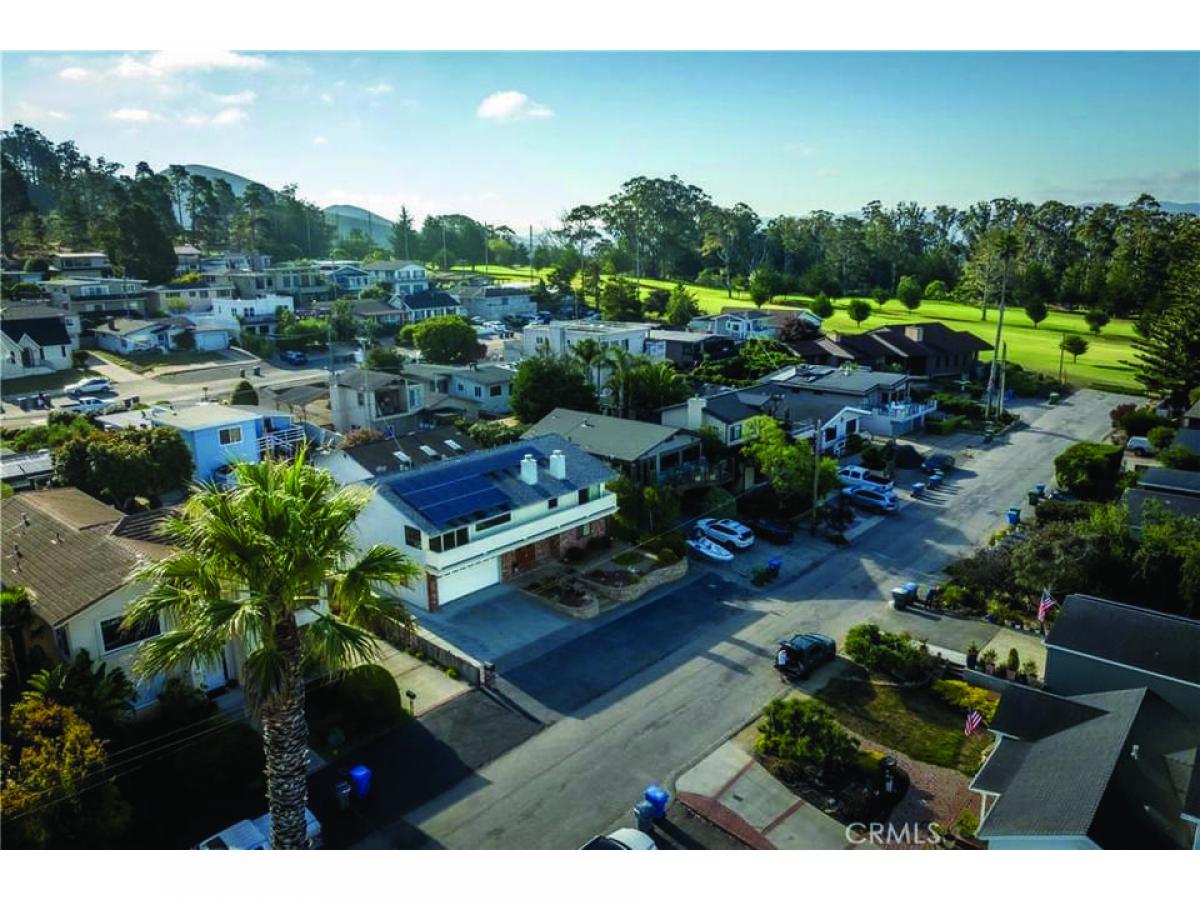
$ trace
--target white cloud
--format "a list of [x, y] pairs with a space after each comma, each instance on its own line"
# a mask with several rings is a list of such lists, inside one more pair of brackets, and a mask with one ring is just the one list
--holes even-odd
[[328, 92], [324, 92], [319, 95], [319, 99], [324, 103], [328, 105], [332, 105], [334, 101], [333, 96]]
[[554, 112], [544, 105], [534, 102], [524, 93], [509, 90], [494, 93], [483, 99], [477, 109], [477, 117], [502, 122], [526, 119], [541, 119], [553, 117]]
[[219, 103], [232, 106], [242, 106], [251, 104], [255, 101], [257, 94], [251, 90], [244, 90], [236, 93], [224, 95], [214, 95], [214, 99]]
[[785, 145], [784, 149], [802, 156], [815, 156], [820, 150], [818, 145], [806, 143], [793, 143]]
[[317, 135], [319, 136], [314, 137], [312, 142], [314, 146], [321, 146], [329, 143], [326, 137], [322, 135]]
[[392, 93], [394, 90], [393, 86], [384, 82], [379, 82], [374, 84], [370, 85], [365, 88], [366, 93], [378, 96]]
[[67, 114], [57, 110], [38, 105], [32, 104], [26, 101], [21, 101], [5, 112], [4, 121], [8, 124], [19, 122], [65, 121], [70, 118]]
[[204, 72], [218, 70], [233, 70], [254, 71], [267, 68], [269, 63], [262, 57], [224, 50], [167, 50], [153, 53], [141, 60], [130, 55], [122, 56], [111, 73], [124, 78], [157, 77], [182, 72]]
[[90, 71], [85, 68], [77, 66], [63, 68], [58, 74], [61, 79], [69, 81], [82, 81], [88, 79], [91, 75]]
[[216, 114], [212, 119], [212, 124], [220, 126], [238, 124], [248, 120], [248, 115], [244, 110], [238, 107], [229, 107]]
[[109, 113], [109, 118], [118, 121], [133, 123], [146, 123], [154, 121], [159, 121], [163, 118], [160, 115], [149, 110], [138, 108], [120, 108]]
[[190, 114], [182, 117], [180, 121], [184, 124], [190, 126], [202, 126], [208, 123], [208, 117], [201, 114]]

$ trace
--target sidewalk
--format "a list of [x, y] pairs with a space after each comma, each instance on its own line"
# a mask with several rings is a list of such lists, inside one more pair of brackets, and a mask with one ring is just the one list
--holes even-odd
[[[392, 673], [407, 709], [411, 708], [417, 717], [470, 690], [471, 686], [465, 679], [452, 679], [437, 667], [418, 660], [408, 654], [385, 644], [376, 663]], [[410, 702], [405, 691], [411, 691], [417, 696]]]
[[735, 742], [728, 741], [690, 770], [676, 780], [677, 799], [683, 804], [754, 849], [849, 849], [845, 827], [809, 804], [776, 779]]

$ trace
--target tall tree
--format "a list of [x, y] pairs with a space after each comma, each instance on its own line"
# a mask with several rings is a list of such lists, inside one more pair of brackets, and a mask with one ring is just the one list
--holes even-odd
[[405, 260], [411, 260], [418, 246], [418, 235], [414, 227], [413, 220], [406, 207], [402, 205], [400, 213], [392, 227], [389, 237], [389, 241], [393, 254], [397, 258]]
[[[245, 657], [242, 674], [249, 708], [262, 724], [272, 847], [298, 850], [306, 845], [307, 753], [304, 670], [314, 664], [332, 673], [374, 659], [379, 649], [371, 628], [409, 626], [410, 618], [399, 600], [380, 593], [412, 582], [421, 570], [392, 546], [373, 545], [360, 554], [355, 552], [355, 522], [370, 500], [371, 492], [358, 486], [340, 487], [328, 472], [309, 466], [302, 453], [295, 460], [237, 464], [233, 470], [234, 490], [207, 487], [192, 495], [163, 527], [178, 549], [170, 558], [147, 565], [140, 575], [150, 588], [130, 605], [126, 618], [129, 627], [166, 620], [168, 630], [142, 644], [135, 666], [137, 674], [152, 675], [212, 663], [231, 641], [242, 646]], [[302, 612], [312, 619], [302, 630], [296, 616]]]

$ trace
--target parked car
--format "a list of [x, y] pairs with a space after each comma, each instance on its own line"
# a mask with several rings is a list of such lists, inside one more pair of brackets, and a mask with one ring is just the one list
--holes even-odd
[[836, 658], [837, 648], [834, 639], [826, 635], [818, 633], [801, 633], [780, 642], [779, 647], [786, 657], [786, 662], [781, 664], [777, 655], [776, 668], [790, 677], [806, 678], [822, 665]]
[[103, 377], [93, 377], [84, 379], [67, 386], [64, 391], [68, 396], [75, 397], [83, 394], [107, 392], [112, 390], [112, 383], [110, 379]]
[[[197, 844], [194, 849], [203, 850], [255, 850], [270, 849], [271, 817], [269, 813], [252, 820], [242, 820]], [[309, 849], [319, 849], [323, 844], [323, 833], [320, 823], [312, 812], [305, 808], [306, 834]]]
[[286, 362], [293, 365], [302, 365], [307, 364], [308, 360], [306, 352], [301, 350], [282, 350], [280, 354], [281, 359]]
[[733, 552], [698, 533], [692, 538], [687, 540], [688, 547], [698, 555], [716, 562], [730, 562], [733, 558]]
[[873, 488], [859, 487], [848, 487], [843, 489], [842, 494], [847, 497], [858, 506], [882, 512], [893, 512], [899, 507], [894, 493], [881, 491]]
[[948, 454], [935, 453], [926, 457], [921, 466], [921, 470], [926, 473], [930, 474], [938, 470], [945, 472], [954, 468], [955, 462], [955, 458]]
[[765, 517], [754, 517], [746, 519], [745, 524], [751, 528], [756, 535], [774, 544], [788, 544], [792, 542], [794, 537], [794, 530], [790, 524]]
[[894, 482], [885, 476], [876, 473], [864, 467], [851, 465], [840, 468], [837, 474], [840, 481], [847, 486], [858, 487], [867, 487], [886, 492], [894, 491]]
[[653, 850], [658, 849], [652, 838], [643, 832], [633, 828], [620, 828], [606, 836], [597, 836], [593, 838], [580, 848], [584, 850]]
[[79, 398], [76, 402], [67, 407], [71, 411], [81, 413], [97, 413], [106, 411], [112, 407], [112, 402], [93, 396], [84, 396]]
[[1147, 436], [1136, 436], [1128, 439], [1125, 449], [1140, 457], [1154, 456], [1154, 449]]
[[755, 543], [755, 535], [751, 529], [739, 522], [728, 518], [724, 519], [702, 518], [697, 523], [697, 527], [704, 536], [723, 545], [731, 546], [737, 549], [747, 549]]

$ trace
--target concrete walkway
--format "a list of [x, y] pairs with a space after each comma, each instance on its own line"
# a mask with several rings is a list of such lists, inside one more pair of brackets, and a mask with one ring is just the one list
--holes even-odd
[[[411, 708], [417, 717], [470, 690], [470, 684], [462, 678], [454, 679], [437, 667], [421, 661], [388, 645], [384, 645], [377, 664], [389, 671], [395, 679], [401, 696], [405, 698], [405, 708]], [[417, 696], [410, 703], [405, 691], [411, 691]]]
[[810, 805], [775, 778], [736, 743], [730, 740], [676, 780], [678, 800], [755, 849], [850, 849], [843, 825]]

